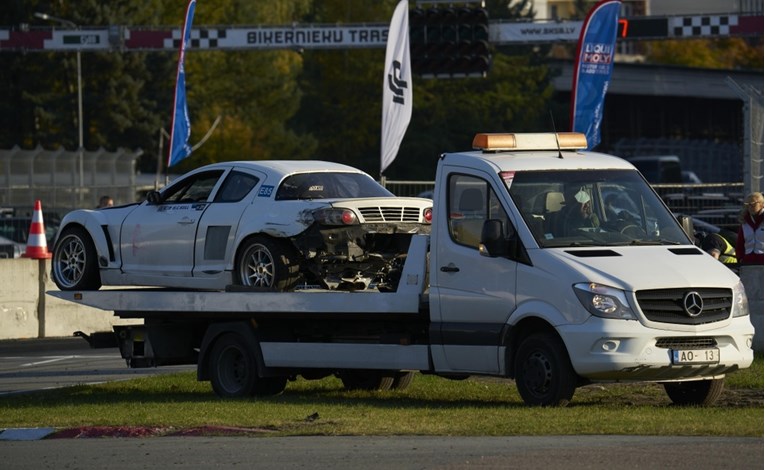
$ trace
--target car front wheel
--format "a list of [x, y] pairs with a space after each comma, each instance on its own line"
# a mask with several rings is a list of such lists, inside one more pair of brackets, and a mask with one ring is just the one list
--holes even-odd
[[83, 227], [69, 227], [62, 232], [55, 246], [52, 259], [52, 277], [56, 285], [63, 291], [82, 290], [98, 290], [101, 286], [101, 282], [95, 247], [90, 236]]
[[260, 288], [271, 291], [286, 291], [292, 288], [297, 280], [298, 266], [295, 252], [285, 242], [264, 237], [255, 237], [246, 241], [239, 251], [235, 269], [235, 282], [239, 285]]

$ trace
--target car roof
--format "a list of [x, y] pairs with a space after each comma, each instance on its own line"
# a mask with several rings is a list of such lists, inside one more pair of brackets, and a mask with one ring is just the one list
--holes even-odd
[[229, 168], [233, 167], [243, 168], [260, 171], [272, 174], [277, 174], [286, 175], [294, 173], [309, 172], [348, 172], [352, 173], [367, 174], [359, 170], [350, 166], [333, 162], [314, 160], [262, 160], [258, 161], [234, 161], [210, 164], [199, 169]]

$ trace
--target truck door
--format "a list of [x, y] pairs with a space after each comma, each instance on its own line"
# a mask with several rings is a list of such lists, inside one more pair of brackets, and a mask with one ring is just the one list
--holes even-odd
[[505, 235], [514, 230], [509, 216], [488, 177], [468, 170], [448, 174], [447, 189], [440, 194], [441, 202], [436, 221], [439, 240], [431, 247], [431, 256], [435, 256], [431, 276], [431, 300], [434, 296], [439, 305], [431, 311], [434, 327], [434, 346], [434, 363], [437, 370], [479, 373], [498, 373], [500, 365], [499, 358], [501, 333], [516, 303], [515, 294], [517, 263], [510, 259], [501, 257], [491, 258], [479, 254], [479, 243], [484, 220], [501, 219]]

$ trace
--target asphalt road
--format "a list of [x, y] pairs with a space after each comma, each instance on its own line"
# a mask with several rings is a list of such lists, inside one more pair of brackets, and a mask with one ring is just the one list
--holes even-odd
[[[657, 436], [512, 436], [504, 437], [354, 436], [266, 438], [256, 437], [213, 437], [167, 436], [147, 438], [98, 438], [19, 440], [0, 440], [1, 467], [11, 469], [80, 468], [84, 469], [181, 468], [205, 469], [230, 467], [272, 469], [326, 468], [341, 469], [500, 469], [517, 468], [578, 469], [640, 469], [651, 468], [696, 469], [763, 469], [763, 438]], [[39, 340], [0, 341], [0, 404], [4, 395], [80, 384], [129, 379], [141, 375], [156, 374], [192, 369], [193, 365], [143, 369], [128, 369], [116, 349], [91, 349], [80, 337]]]
[[0, 341], [0, 396], [83, 384], [90, 384], [129, 379], [141, 376], [175, 372], [182, 370], [192, 370], [195, 366], [169, 366], [157, 368], [130, 369], [120, 355], [118, 348], [92, 349], [83, 338], [65, 338]]

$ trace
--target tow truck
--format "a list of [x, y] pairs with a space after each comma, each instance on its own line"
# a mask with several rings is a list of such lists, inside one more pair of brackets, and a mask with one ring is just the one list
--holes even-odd
[[471, 151], [442, 154], [436, 172], [431, 234], [412, 234], [397, 288], [383, 291], [372, 285], [363, 290], [341, 291], [298, 286], [291, 292], [266, 292], [253, 287], [230, 286], [224, 291], [179, 290], [138, 287], [95, 291], [50, 291], [50, 295], [115, 313], [120, 318], [143, 319], [143, 324], [114, 327], [121, 353], [131, 368], [196, 363], [198, 380], [209, 381], [219, 397], [267, 396], [282, 393], [290, 379], [338, 376], [347, 389], [404, 389], [417, 371], [458, 380], [473, 375], [513, 378], [525, 404], [536, 406], [563, 406], [571, 400], [578, 386], [596, 382], [660, 382], [674, 404], [709, 405], [722, 394], [724, 375], [751, 366], [753, 331], [743, 286], [736, 275], [693, 244], [691, 221], [675, 218], [635, 167], [619, 157], [585, 151], [586, 139], [579, 133], [477, 134]]

